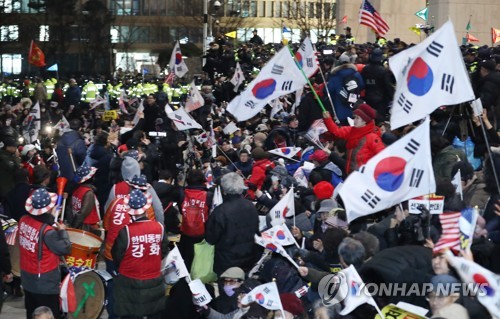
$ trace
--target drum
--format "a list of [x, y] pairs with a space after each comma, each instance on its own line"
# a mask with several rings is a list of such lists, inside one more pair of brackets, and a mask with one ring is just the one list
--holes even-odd
[[68, 318], [79, 319], [95, 319], [99, 318], [104, 308], [105, 302], [105, 283], [104, 279], [94, 271], [85, 271], [80, 273], [75, 277], [74, 284], [76, 300], [76, 311], [68, 313]]
[[94, 269], [96, 266], [97, 257], [101, 247], [102, 243], [102, 239], [92, 233], [77, 229], [67, 228], [68, 235], [70, 240], [72, 244], [71, 253], [65, 257], [66, 262], [69, 267], [73, 266], [80, 267], [85, 266]]

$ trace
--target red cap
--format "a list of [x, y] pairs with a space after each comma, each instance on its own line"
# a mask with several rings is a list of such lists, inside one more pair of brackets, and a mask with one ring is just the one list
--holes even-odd
[[322, 162], [328, 159], [328, 155], [325, 151], [321, 150], [316, 150], [309, 158], [309, 160], [315, 160], [319, 162]]

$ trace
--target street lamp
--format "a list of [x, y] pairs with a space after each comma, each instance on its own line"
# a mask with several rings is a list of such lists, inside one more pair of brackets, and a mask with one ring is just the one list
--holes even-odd
[[[208, 43], [208, 34], [209, 18], [210, 16], [210, 27], [212, 30], [211, 15], [209, 16], [208, 11], [208, 5], [210, 1], [211, 0], [203, 0], [203, 56], [206, 56]], [[220, 1], [217, 0], [213, 2], [213, 8], [216, 13], [219, 10], [222, 5]], [[203, 58], [202, 66], [204, 66], [206, 61], [206, 60], [207, 59]], [[211, 37], [214, 34], [210, 34]]]

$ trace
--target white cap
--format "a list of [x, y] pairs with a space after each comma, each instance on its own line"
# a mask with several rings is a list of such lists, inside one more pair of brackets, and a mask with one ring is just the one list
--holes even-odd
[[23, 146], [21, 154], [24, 156], [26, 156], [29, 151], [34, 150], [37, 148], [32, 144], [28, 144], [24, 146]]

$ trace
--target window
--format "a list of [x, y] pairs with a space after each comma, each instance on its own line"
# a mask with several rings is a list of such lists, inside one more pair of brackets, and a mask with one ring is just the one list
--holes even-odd
[[308, 18], [313, 19], [311, 18], [315, 18], [314, 10], [315, 6], [316, 5], [312, 2], [311, 1], [308, 5], [309, 8], [308, 13]]
[[0, 64], [1, 68], [1, 72], [9, 74], [19, 74], [21, 73], [22, 63], [22, 55], [20, 54], [2, 54]]
[[2, 8], [4, 13], [11, 13], [20, 12], [21, 10], [21, 1], [11, 0], [0, 0], [0, 8]]
[[253, 0], [252, 0], [250, 1], [249, 2], [249, 16], [252, 17], [257, 17], [257, 1]]
[[19, 29], [18, 25], [2, 25], [4, 26], [0, 26], [0, 42], [6, 42], [17, 41], [19, 38]]
[[47, 25], [42, 25], [40, 26], [39, 41], [48, 41], [50, 40], [49, 31], [49, 26]]
[[274, 15], [274, 2], [272, 1], [266, 1], [265, 4], [265, 17], [273, 17]]

